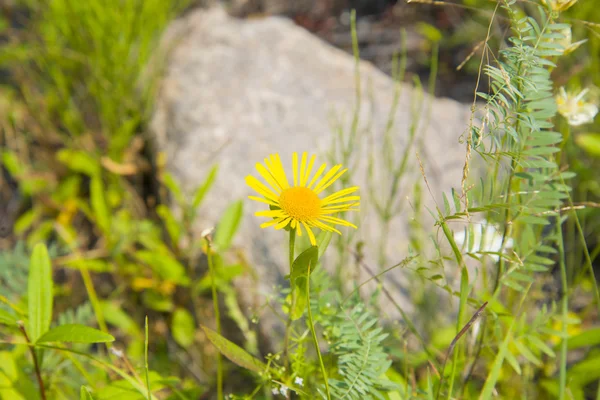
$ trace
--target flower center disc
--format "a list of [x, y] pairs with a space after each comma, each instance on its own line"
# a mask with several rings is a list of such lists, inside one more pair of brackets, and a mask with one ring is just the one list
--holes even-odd
[[306, 221], [320, 217], [321, 205], [321, 201], [314, 191], [305, 187], [292, 187], [283, 191], [279, 199], [279, 203], [281, 208], [286, 214], [295, 219], [301, 221]]

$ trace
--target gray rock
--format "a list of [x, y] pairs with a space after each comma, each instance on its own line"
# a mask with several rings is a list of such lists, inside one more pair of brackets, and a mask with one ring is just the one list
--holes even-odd
[[[189, 190], [200, 184], [213, 164], [219, 163], [217, 183], [203, 205], [196, 226], [199, 231], [216, 224], [225, 207], [234, 200], [243, 199], [253, 191], [244, 184], [245, 175], [255, 174], [254, 165], [272, 153], [279, 152], [286, 167], [291, 165], [291, 153], [306, 151], [319, 154], [317, 163], [325, 161], [338, 127], [349, 132], [355, 103], [355, 64], [352, 57], [334, 48], [283, 18], [275, 17], [247, 20], [239, 20], [228, 16], [222, 9], [198, 10], [173, 23], [166, 36], [166, 42], [174, 44], [152, 122], [152, 130], [159, 149], [167, 153], [167, 169]], [[471, 108], [451, 100], [421, 96], [419, 91], [403, 83], [392, 132], [396, 153], [400, 157], [406, 145], [416, 106], [423, 106], [416, 142], [433, 196], [440, 205], [441, 193], [460, 186], [466, 149], [458, 141], [468, 126]], [[368, 63], [360, 62], [360, 75], [362, 92], [358, 126], [359, 138], [354, 145], [352, 172], [353, 183], [362, 187], [363, 200], [356, 239], [365, 240], [365, 260], [374, 270], [378, 270], [377, 245], [382, 230], [367, 196], [367, 158], [373, 148], [375, 158], [380, 160], [384, 134], [394, 96], [395, 82]], [[235, 245], [243, 251], [257, 271], [260, 294], [273, 293], [273, 287], [288, 271], [285, 233], [271, 229], [261, 230], [258, 225], [265, 220], [252, 215], [262, 208], [260, 204], [246, 199], [245, 214]], [[390, 265], [407, 257], [409, 221], [412, 217], [411, 205], [405, 204], [402, 214], [392, 221], [386, 252]], [[423, 181], [414, 149], [410, 151], [407, 177], [401, 187], [401, 199], [410, 198], [414, 182]], [[397, 301], [409, 310], [411, 305], [401, 293], [405, 283], [402, 270], [395, 270], [384, 277]], [[425, 206], [435, 207], [428, 190], [423, 190]], [[383, 179], [375, 182], [382, 194], [389, 187]], [[426, 219], [428, 234], [437, 232], [430, 219]], [[248, 283], [244, 294], [253, 293], [254, 284]], [[398, 315], [387, 308], [392, 319]], [[363, 271], [357, 279], [369, 277]]]

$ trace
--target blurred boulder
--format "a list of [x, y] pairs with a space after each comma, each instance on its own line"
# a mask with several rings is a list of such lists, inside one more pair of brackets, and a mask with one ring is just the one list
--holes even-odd
[[[327, 44], [288, 20], [278, 17], [244, 20], [234, 19], [219, 8], [193, 11], [170, 27], [164, 40], [172, 47], [151, 127], [158, 149], [167, 154], [167, 169], [190, 191], [202, 182], [213, 164], [219, 164], [219, 175], [214, 187], [205, 200], [195, 225], [199, 232], [216, 224], [227, 205], [234, 200], [244, 199], [252, 192], [243, 182], [246, 175], [255, 173], [254, 165], [277, 151], [288, 168], [293, 151], [319, 154], [317, 163], [326, 161], [337, 129], [349, 132], [356, 103], [355, 64], [352, 56]], [[393, 140], [397, 157], [401, 156], [407, 144], [411, 124], [418, 122], [416, 142], [431, 191], [423, 190], [424, 205], [436, 209], [432, 197], [441, 205], [441, 193], [460, 186], [466, 150], [458, 141], [469, 125], [470, 108], [455, 101], [423, 95], [410, 85], [402, 84], [397, 106], [394, 110]], [[396, 83], [369, 63], [360, 62], [360, 75], [362, 93], [358, 124], [358, 136], [354, 143], [355, 158], [351, 170], [353, 183], [361, 186], [363, 200], [356, 239], [365, 241], [365, 262], [379, 271], [377, 245], [382, 230], [367, 194], [367, 161], [371, 149], [375, 149], [375, 159], [380, 158], [384, 134], [394, 102]], [[244, 200], [245, 213], [235, 245], [242, 250], [257, 273], [258, 289], [261, 295], [272, 293], [274, 284], [284, 282], [283, 277], [288, 271], [285, 233], [271, 229], [261, 230], [258, 225], [265, 220], [252, 215], [262, 207], [257, 202]], [[407, 257], [409, 223], [414, 214], [407, 202], [400, 216], [392, 221], [386, 253], [391, 265]], [[408, 310], [411, 306], [404, 290], [406, 284], [402, 269], [396, 269], [385, 276], [386, 285], [398, 302]], [[411, 199], [414, 182], [423, 182], [415, 151], [411, 149], [407, 176], [401, 187], [400, 197]], [[242, 283], [241, 293], [248, 296], [256, 291], [255, 282]], [[389, 185], [384, 180], [371, 182], [381, 194], [388, 190]], [[428, 233], [437, 231], [431, 220], [427, 219]], [[385, 307], [391, 318], [398, 316], [389, 307]], [[419, 122], [414, 111], [423, 106]], [[362, 271], [358, 281], [369, 277]]]

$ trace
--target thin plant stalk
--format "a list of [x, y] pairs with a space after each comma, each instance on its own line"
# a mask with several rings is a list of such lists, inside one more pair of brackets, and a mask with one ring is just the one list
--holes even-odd
[[[47, 400], [44, 383], [42, 378], [38, 360], [36, 352], [34, 347], [30, 345], [29, 347], [30, 351], [33, 361], [35, 372], [38, 383], [39, 388], [40, 396], [42, 400]], [[18, 325], [27, 343], [31, 343], [31, 342], [25, 328], [22, 324]]]
[[314, 325], [311, 308], [310, 301], [310, 271], [311, 267], [309, 263], [308, 270], [307, 284], [308, 302], [308, 324], [311, 331], [312, 336], [319, 362], [325, 385], [327, 399], [330, 400], [331, 398], [327, 375], [322, 357], [320, 350], [319, 344]]
[[144, 362], [146, 387], [147, 391], [147, 396], [148, 400], [151, 400], [152, 397], [149, 376], [148, 350], [149, 340], [148, 317], [146, 314], [145, 321], [145, 332], [144, 355]]
[[[291, 310], [292, 310], [294, 305], [291, 304], [286, 323], [284, 341], [284, 360], [286, 369], [289, 363], [288, 351], [289, 343], [289, 338], [292, 320]], [[289, 239], [289, 261], [290, 277], [291, 275], [292, 267], [294, 259], [295, 248], [296, 230], [291, 228]], [[291, 299], [293, 303], [294, 299], [292, 294]]]
[[567, 335], [567, 325], [566, 321], [568, 316], [568, 287], [563, 238], [562, 229], [562, 222], [559, 216], [556, 228], [558, 239], [559, 262], [562, 293], [561, 305], [562, 327], [561, 329], [563, 336], [561, 343], [560, 352], [559, 379], [559, 400], [564, 400], [566, 391], [566, 382], [567, 378], [566, 374], [567, 354], [567, 346], [568, 342]]
[[[211, 244], [209, 235], [205, 237], [207, 248], [207, 257], [211, 282], [212, 297], [216, 323], [217, 334], [221, 335], [221, 327], [219, 305], [216, 285], [215, 272], [213, 262]], [[223, 398], [223, 369], [221, 353], [217, 351], [217, 399], [222, 400]]]

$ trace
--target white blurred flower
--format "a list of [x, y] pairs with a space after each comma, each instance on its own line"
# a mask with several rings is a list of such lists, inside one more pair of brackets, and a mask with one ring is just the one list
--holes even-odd
[[[483, 219], [480, 226], [474, 227], [472, 240], [473, 248], [468, 250], [473, 253], [489, 253], [487, 252], [497, 253], [501, 251], [502, 247], [502, 238], [503, 236], [493, 224]], [[454, 239], [458, 246], [463, 247], [470, 241], [467, 240], [466, 231], [459, 231], [454, 234]], [[513, 242], [511, 238], [506, 238], [504, 245], [504, 249], [512, 248]], [[488, 254], [494, 261], [498, 262], [500, 257], [496, 254]]]
[[285, 385], [282, 384], [279, 390], [279, 393], [283, 396], [287, 396], [287, 393], [289, 388]]
[[598, 112], [598, 108], [595, 104], [583, 102], [583, 99], [589, 90], [587, 89], [582, 90], [579, 94], [567, 93], [563, 87], [561, 87], [556, 97], [556, 101], [558, 108], [558, 112], [567, 119], [569, 125], [576, 126], [592, 122]]
[[299, 377], [296, 377], [294, 381], [295, 384], [301, 387], [303, 386], [303, 378]]

